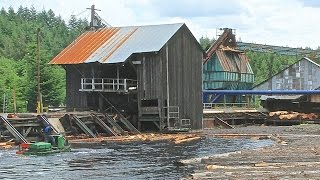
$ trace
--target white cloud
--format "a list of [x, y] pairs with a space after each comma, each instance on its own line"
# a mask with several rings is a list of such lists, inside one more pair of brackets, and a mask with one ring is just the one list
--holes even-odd
[[278, 45], [300, 47], [305, 47], [307, 46], [315, 48], [320, 45], [320, 40], [316, 33], [316, 29], [319, 29], [320, 27], [316, 22], [320, 17], [320, 13], [319, 8], [303, 6], [303, 3], [299, 1], [285, 0], [278, 1], [274, 0], [270, 0], [265, 3], [261, 1], [248, 0], [243, 5], [247, 8], [245, 13], [241, 15], [242, 24], [246, 27], [244, 32], [240, 29], [242, 40], [245, 41], [253, 41], [259, 43], [273, 44]]
[[[217, 0], [204, 0], [200, 1], [192, 0], [121, 0], [114, 1], [110, 0], [31, 0], [0, 0], [0, 6], [7, 8], [11, 5], [17, 8], [21, 5], [30, 7], [32, 5], [39, 10], [52, 8], [56, 14], [60, 14], [64, 19], [68, 19], [72, 14], [78, 14], [94, 3], [98, 9], [103, 10], [97, 13], [109, 23], [114, 26], [140, 25], [166, 23], [185, 22], [197, 39], [202, 36], [215, 37], [217, 28], [225, 27], [229, 27], [237, 30], [237, 38], [241, 37], [242, 41], [247, 42], [297, 47], [304, 47], [308, 46], [314, 48], [320, 46], [320, 39], [317, 32], [320, 27], [317, 22], [320, 17], [320, 5], [319, 1], [313, 0], [270, 0], [266, 1], [248, 0], [228, 0], [228, 2]], [[88, 18], [89, 10], [81, 15]]]

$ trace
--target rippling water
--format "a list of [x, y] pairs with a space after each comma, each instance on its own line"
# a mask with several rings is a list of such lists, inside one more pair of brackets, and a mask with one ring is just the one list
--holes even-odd
[[247, 149], [256, 148], [272, 144], [272, 141], [268, 140], [232, 139], [205, 138], [200, 141], [181, 145], [176, 145], [164, 142], [158, 143], [130, 143], [122, 144], [110, 143], [93, 147], [72, 149], [72, 152], [63, 153], [46, 156], [19, 156], [15, 154], [15, 150], [0, 150], [0, 179], [91, 179], [89, 180], [101, 179], [178, 179], [188, 174], [192, 171], [192, 167], [186, 166], [179, 166], [174, 163], [179, 160], [205, 156]]

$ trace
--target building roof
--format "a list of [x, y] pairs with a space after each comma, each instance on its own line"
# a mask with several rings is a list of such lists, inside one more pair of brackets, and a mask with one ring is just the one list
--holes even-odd
[[307, 48], [296, 48], [280, 46], [271, 45], [261, 44], [252, 43], [242, 42], [237, 42], [237, 46], [236, 49], [244, 51], [247, 50], [253, 51], [257, 52], [268, 53], [272, 52], [284, 55], [299, 56], [303, 56], [316, 55], [316, 57], [320, 57], [320, 51]]
[[126, 61], [133, 53], [152, 52], [158, 52], [169, 40], [184, 24], [179, 22], [178, 24], [165, 24], [159, 25], [137, 26], [119, 27], [101, 28], [95, 31], [87, 31], [81, 35], [67, 47], [48, 63], [52, 64], [77, 64], [97, 62], [102, 63], [121, 63]]
[[224, 71], [234, 72], [247, 73], [252, 73], [252, 69], [248, 69], [249, 61], [248, 57], [242, 52], [219, 49], [215, 51], [216, 54]]

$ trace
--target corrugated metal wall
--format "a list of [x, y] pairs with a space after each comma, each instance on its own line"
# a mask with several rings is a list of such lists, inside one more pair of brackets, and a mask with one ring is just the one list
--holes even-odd
[[320, 66], [304, 58], [288, 68], [278, 74], [274, 76], [270, 79], [254, 88], [254, 90], [309, 90], [317, 88], [320, 86]]
[[220, 50], [217, 50], [215, 54], [211, 58], [211, 59], [204, 64], [203, 79], [203, 89], [228, 89], [232, 90], [237, 89], [251, 89], [254, 82], [254, 75], [250, 66], [249, 61], [245, 54], [237, 52]]

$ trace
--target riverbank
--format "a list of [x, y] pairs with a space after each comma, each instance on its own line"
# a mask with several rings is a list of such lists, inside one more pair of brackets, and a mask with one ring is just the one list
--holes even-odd
[[246, 150], [225, 154], [206, 157], [196, 161], [189, 160], [181, 161], [186, 164], [192, 164], [197, 167], [195, 171], [184, 179], [320, 179], [320, 125], [300, 125], [298, 126], [280, 126], [276, 127], [272, 126], [258, 126], [238, 127], [234, 129], [217, 129], [204, 131], [205, 134], [215, 136], [215, 135], [222, 136], [228, 135], [230, 137], [242, 135], [248, 136], [245, 138], [257, 138], [257, 135], [272, 137], [277, 141], [274, 145], [263, 148], [252, 150]]

